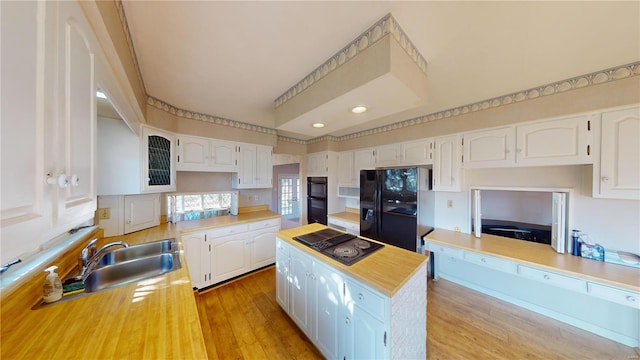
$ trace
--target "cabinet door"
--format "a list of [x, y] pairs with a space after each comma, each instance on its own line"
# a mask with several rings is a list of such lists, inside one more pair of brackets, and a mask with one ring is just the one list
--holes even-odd
[[401, 158], [400, 153], [400, 148], [398, 144], [390, 144], [392, 145], [381, 146], [376, 148], [375, 153], [375, 166], [397, 166]]
[[462, 157], [463, 166], [467, 168], [494, 167], [515, 165], [515, 128], [509, 127], [497, 129], [463, 134], [463, 159]]
[[[205, 233], [191, 233], [180, 236], [185, 249], [185, 255], [192, 285], [196, 288], [203, 288], [205, 283], [209, 282], [210, 272], [210, 246], [206, 241], [206, 237]], [[206, 253], [207, 257], [202, 255]]]
[[601, 136], [601, 148], [600, 171], [593, 183], [600, 185], [598, 196], [609, 198], [630, 199], [640, 200], [640, 144], [638, 136], [640, 132], [640, 107], [602, 113]]
[[57, 86], [58, 109], [56, 129], [56, 142], [54, 146], [61, 150], [55, 152], [58, 156], [56, 170], [67, 176], [69, 185], [63, 188], [58, 188], [56, 202], [58, 224], [72, 224], [83, 218], [91, 217], [96, 208], [97, 201], [96, 182], [96, 129], [97, 125], [95, 63], [97, 57], [92, 29], [84, 17], [82, 10], [76, 2], [58, 2], [58, 11], [57, 34], [58, 38]]
[[292, 279], [290, 276], [290, 267], [289, 250], [290, 246], [280, 239], [276, 239], [276, 300], [285, 311], [289, 314], [289, 296], [290, 282]]
[[565, 165], [594, 163], [590, 154], [590, 124], [588, 115], [581, 116], [516, 126], [516, 160], [517, 164], [536, 165]]
[[212, 171], [229, 172], [238, 172], [238, 165], [236, 159], [236, 144], [232, 142], [214, 139], [210, 141], [211, 155], [211, 161]]
[[254, 232], [251, 235], [252, 239], [251, 240], [251, 270], [255, 269], [275, 263], [276, 249], [276, 233], [279, 229], [279, 227], [272, 227], [266, 229]]
[[354, 158], [355, 172], [359, 175], [359, 171], [365, 169], [369, 170], [375, 168], [375, 152], [371, 149], [366, 149], [362, 150], [358, 150], [354, 151]]
[[211, 260], [213, 283], [217, 283], [245, 273], [250, 271], [250, 263], [249, 234], [245, 232], [229, 236], [221, 237], [210, 239], [212, 246], [212, 253]]
[[290, 272], [291, 286], [289, 303], [290, 315], [296, 324], [302, 329], [304, 333], [311, 337], [311, 311], [312, 307], [311, 300], [312, 298], [310, 294], [313, 283], [311, 276], [311, 260], [306, 256], [294, 249], [290, 249]]
[[338, 359], [339, 334], [338, 329], [340, 325], [340, 318], [342, 279], [339, 275], [317, 262], [313, 262], [313, 273], [315, 277], [316, 293], [314, 319], [314, 343], [327, 359]]
[[354, 161], [354, 151], [348, 151], [346, 152], [342, 152], [338, 154], [338, 186], [358, 186], [357, 181], [355, 174]]
[[318, 153], [314, 153], [307, 155], [307, 176], [327, 176], [328, 172], [328, 156], [329, 156], [327, 152], [320, 152]]
[[256, 180], [256, 145], [247, 144], [239, 145], [238, 160], [238, 172], [233, 185], [237, 188], [251, 188], [255, 186]]
[[385, 358], [386, 337], [387, 337], [384, 324], [381, 320], [375, 317], [354, 303], [350, 308], [352, 309], [351, 313], [347, 313], [344, 319], [345, 336], [343, 338], [343, 348], [346, 355], [346, 359], [378, 359]]
[[160, 194], [150, 194], [146, 195], [124, 196], [124, 217], [125, 221], [124, 228], [124, 233], [126, 234], [160, 225]]
[[408, 165], [426, 165], [433, 164], [433, 143], [431, 139], [402, 143], [400, 146], [401, 163]]
[[273, 169], [272, 162], [272, 148], [267, 146], [257, 146], [256, 151], [256, 179], [255, 188], [271, 188], [272, 186]]
[[181, 171], [207, 171], [210, 166], [211, 160], [211, 155], [210, 142], [208, 138], [194, 137], [181, 135], [177, 140], [177, 149], [178, 149], [176, 170]]
[[143, 139], [142, 146], [143, 168], [144, 172], [142, 188], [144, 192], [152, 192], [175, 191], [176, 187], [175, 180], [174, 141], [174, 135], [168, 132], [144, 126], [143, 125], [142, 130]]
[[435, 143], [433, 173], [433, 191], [461, 191], [461, 169], [460, 140], [459, 135], [453, 135], [444, 137], [436, 138]]

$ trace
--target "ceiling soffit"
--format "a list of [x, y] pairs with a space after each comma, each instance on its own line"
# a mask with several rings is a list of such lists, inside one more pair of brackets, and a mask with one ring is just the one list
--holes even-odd
[[[358, 37], [275, 100], [276, 129], [317, 137], [416, 107], [426, 103], [427, 85], [426, 72], [427, 64], [392, 16], [388, 14]], [[350, 109], [357, 105], [366, 106], [369, 110], [360, 114], [351, 114]], [[322, 122], [325, 126], [319, 129], [312, 127], [315, 122]]]

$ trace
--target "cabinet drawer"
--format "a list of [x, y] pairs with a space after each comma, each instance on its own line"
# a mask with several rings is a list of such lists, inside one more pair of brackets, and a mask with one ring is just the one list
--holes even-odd
[[583, 280], [550, 272], [545, 271], [521, 265], [518, 265], [518, 274], [524, 277], [543, 282], [556, 286], [575, 291], [582, 292], [586, 292], [586, 282]]
[[280, 221], [279, 217], [274, 219], [266, 220], [255, 222], [250, 223], [249, 225], [249, 229], [253, 231], [254, 230], [258, 230], [270, 227], [280, 227]]
[[227, 226], [207, 231], [207, 236], [213, 238], [235, 234], [249, 231], [249, 224], [238, 224], [240, 225]]
[[490, 268], [509, 273], [515, 273], [515, 264], [509, 261], [478, 253], [470, 252], [464, 252], [464, 259], [469, 262]]
[[346, 298], [348, 302], [350, 300], [377, 318], [382, 319], [384, 316], [385, 302], [382, 296], [358, 284], [351, 282], [347, 282], [347, 291]]
[[588, 291], [591, 295], [624, 305], [629, 306], [633, 308], [640, 309], [640, 295], [639, 293], [594, 283], [589, 282], [587, 286], [588, 286]]
[[437, 244], [431, 243], [427, 243], [427, 250], [434, 253], [447, 255], [454, 258], [462, 258], [463, 256], [463, 251], [460, 249], [453, 248]]

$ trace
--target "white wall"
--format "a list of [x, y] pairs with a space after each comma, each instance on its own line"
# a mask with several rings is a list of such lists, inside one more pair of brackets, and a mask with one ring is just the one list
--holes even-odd
[[[449, 192], [436, 192], [435, 225], [439, 228], [455, 230], [458, 226], [461, 232], [470, 233], [469, 187], [481, 186], [528, 187], [555, 188], [572, 188], [572, 196], [570, 200], [569, 229], [578, 229], [589, 235], [592, 241], [601, 244], [606, 248], [640, 253], [640, 201], [591, 198], [591, 166], [555, 166], [551, 167], [508, 168], [500, 169], [476, 169], [464, 170], [465, 191], [457, 193]], [[447, 207], [448, 200], [452, 201], [452, 208]]]

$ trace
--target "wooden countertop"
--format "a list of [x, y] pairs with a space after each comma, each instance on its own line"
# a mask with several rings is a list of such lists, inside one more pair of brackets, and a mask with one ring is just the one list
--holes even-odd
[[323, 229], [327, 227], [320, 224], [311, 224], [278, 232], [278, 237], [305, 253], [351, 277], [377, 290], [387, 296], [391, 297], [423, 266], [428, 262], [428, 257], [400, 248], [386, 244], [383, 248], [350, 266], [345, 265], [306, 246], [293, 239], [295, 236]]
[[503, 237], [485, 234], [479, 239], [470, 234], [440, 229], [436, 229], [426, 237], [431, 242], [493, 256], [523, 264], [527, 264], [552, 271], [630, 290], [640, 292], [640, 270], [632, 267], [608, 263], [555, 252], [549, 245], [516, 240]]
[[326, 215], [329, 217], [332, 217], [359, 225], [360, 222], [359, 213], [355, 213], [350, 211], [347, 211], [343, 212]]
[[[2, 294], [1, 359], [42, 359], [207, 359], [207, 353], [185, 258], [182, 255], [182, 268], [168, 274], [84, 296], [69, 301], [52, 304], [36, 310], [31, 310], [41, 297], [41, 289], [46, 274], [34, 274], [29, 283], [10, 294]], [[122, 236], [101, 239], [99, 245], [118, 239], [134, 244], [174, 237], [179, 238], [181, 233], [202, 230], [209, 228], [280, 217], [271, 211], [256, 211], [250, 213], [199, 220], [165, 224], [149, 229]], [[57, 259], [50, 264], [73, 263], [77, 262], [78, 249], [72, 249], [64, 255], [65, 259]], [[70, 271], [59, 271], [62, 278]]]

